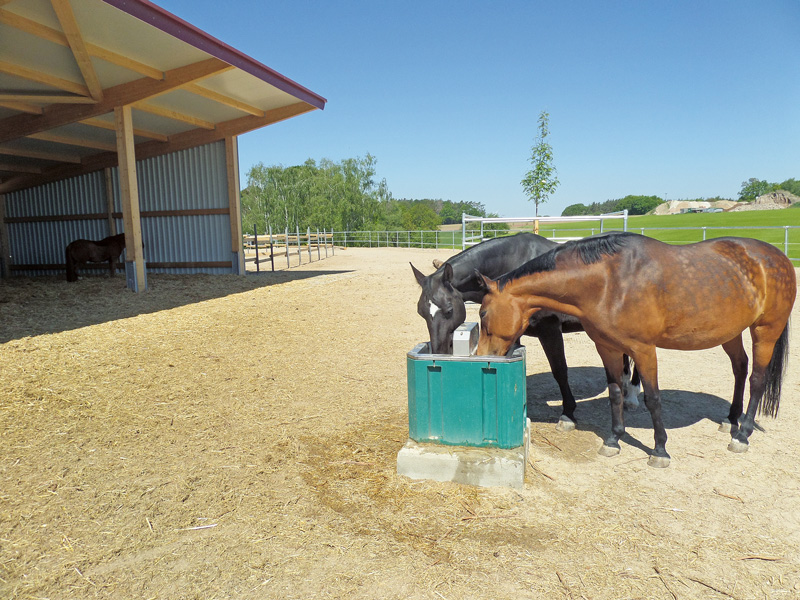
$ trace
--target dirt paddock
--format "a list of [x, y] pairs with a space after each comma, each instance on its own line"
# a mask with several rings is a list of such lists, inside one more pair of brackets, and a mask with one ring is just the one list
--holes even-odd
[[406, 352], [428, 335], [415, 311], [418, 289], [408, 263], [431, 273], [431, 259], [450, 255], [430, 250], [338, 249], [335, 256], [287, 271], [249, 276], [149, 276], [149, 291], [133, 295], [121, 278], [92, 277], [71, 285], [57, 278], [11, 279], [0, 286], [0, 598], [366, 598], [766, 599], [800, 598], [800, 381], [800, 317], [793, 318], [793, 351], [778, 420], [762, 418], [746, 455], [732, 455], [717, 424], [726, 415], [733, 384], [728, 358], [720, 348], [694, 353], [660, 352], [660, 377], [672, 464], [661, 471], [645, 464], [653, 439], [649, 416], [644, 408], [626, 415], [628, 430], [619, 456], [605, 459], [596, 453], [610, 426], [604, 378], [594, 347], [584, 334], [566, 335], [570, 380], [579, 402], [577, 432], [555, 431], [561, 401], [537, 340], [527, 339], [529, 413], [532, 419], [531, 460], [524, 490], [480, 489], [397, 477], [395, 459], [407, 436]]

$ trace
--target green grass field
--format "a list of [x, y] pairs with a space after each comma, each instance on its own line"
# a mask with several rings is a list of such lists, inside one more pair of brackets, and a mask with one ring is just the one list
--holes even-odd
[[[729, 213], [696, 213], [672, 215], [657, 215], [632, 216], [628, 218], [628, 231], [639, 233], [670, 243], [677, 244], [697, 242], [706, 239], [725, 236], [749, 237], [763, 240], [776, 245], [783, 250], [788, 250], [789, 257], [796, 261], [800, 261], [800, 208], [794, 209], [733, 212]], [[599, 232], [599, 222], [576, 223], [545, 223], [541, 224], [539, 233], [546, 237], [579, 237]], [[607, 220], [604, 225], [604, 230], [622, 229], [622, 220]], [[788, 246], [784, 248], [787, 232], [783, 227], [788, 227]]]

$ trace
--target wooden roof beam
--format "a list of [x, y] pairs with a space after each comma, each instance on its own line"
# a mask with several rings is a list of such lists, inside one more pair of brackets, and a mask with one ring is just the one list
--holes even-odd
[[14, 156], [59, 162], [64, 162], [76, 164], [81, 164], [81, 157], [68, 154], [17, 148], [8, 148], [0, 146], [0, 155]]
[[70, 94], [44, 93], [22, 92], [0, 92], [0, 104], [7, 105], [17, 104], [17, 106], [7, 106], [29, 114], [43, 114], [43, 109], [29, 104], [27, 104], [32, 102], [48, 104], [56, 103], [63, 104], [91, 104], [96, 103], [94, 99], [88, 96], [82, 96]]
[[183, 88], [192, 93], [249, 114], [260, 117], [264, 115], [265, 111], [253, 106], [230, 97], [194, 83], [188, 84]]
[[215, 126], [213, 122], [208, 121], [187, 115], [178, 111], [154, 105], [150, 103], [143, 102], [139, 102], [132, 105], [136, 110], [182, 122], [205, 129], [213, 130]]
[[51, 0], [51, 4], [67, 39], [68, 44], [92, 98], [99, 102], [103, 99], [103, 90], [90, 56], [71, 6], [68, 0]]
[[[154, 141], [143, 142], [136, 145], [136, 160], [146, 159], [197, 146], [222, 140], [233, 135], [238, 135], [318, 109], [314, 106], [301, 101], [291, 105], [266, 111], [263, 117], [248, 116], [242, 117], [218, 124], [214, 130], [196, 129], [170, 136], [170, 141], [166, 143]], [[80, 165], [58, 165], [43, 171], [42, 175], [18, 175], [0, 183], [0, 194], [9, 193], [67, 178], [81, 175], [117, 165], [118, 158], [116, 152], [105, 152], [83, 158]]]
[[12, 99], [5, 100], [5, 95], [0, 92], [0, 106], [11, 109], [31, 114], [43, 114], [43, 109], [39, 106], [26, 103], [28, 102], [17, 100], [10, 100]]
[[84, 85], [19, 65], [0, 60], [0, 72], [1, 72], [35, 82], [51, 86], [64, 91], [83, 96], [90, 96], [89, 89]]
[[[160, 141], [166, 142], [170, 139], [167, 135], [152, 131], [134, 127], [133, 131], [135, 136], [143, 137]], [[80, 123], [112, 131], [116, 131], [115, 124], [98, 118], [93, 118], [89, 119], [85, 119]]]
[[[11, 12], [0, 9], [0, 23], [10, 26], [29, 34], [62, 46], [69, 47], [68, 37], [62, 32]], [[163, 79], [163, 71], [91, 43], [85, 43], [86, 48], [90, 55], [154, 79]]]
[[49, 132], [38, 132], [28, 136], [29, 138], [52, 142], [67, 145], [103, 150], [110, 151], [116, 150], [116, 143], [107, 143], [95, 140], [91, 140], [79, 137], [53, 134]]
[[116, 107], [138, 102], [228, 69], [228, 64], [216, 58], [212, 58], [167, 71], [162, 80], [144, 78], [105, 89], [103, 101], [88, 105], [60, 105], [45, 108], [42, 115], [20, 114], [0, 120], [0, 143], [23, 137], [60, 126], [109, 113]]
[[13, 164], [5, 163], [0, 163], [0, 171], [1, 171], [30, 174], [41, 174], [42, 170], [40, 167], [24, 165]]

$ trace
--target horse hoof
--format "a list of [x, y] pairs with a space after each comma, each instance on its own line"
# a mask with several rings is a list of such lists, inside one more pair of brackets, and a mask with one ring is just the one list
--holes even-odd
[[651, 455], [648, 460], [648, 466], [655, 468], [665, 468], [669, 466], [670, 462], [670, 457], [666, 456], [659, 456]]
[[749, 443], [746, 442], [744, 443], [734, 438], [730, 442], [728, 446], [728, 450], [735, 453], [742, 453], [746, 452], [749, 448]]
[[620, 452], [620, 447], [608, 446], [604, 444], [598, 451], [601, 456], [610, 457], [617, 456]]
[[720, 423], [718, 431], [724, 433], [730, 433], [731, 431], [731, 423], [728, 421], [722, 421], [724, 422]]
[[576, 426], [575, 422], [569, 419], [568, 417], [562, 416], [556, 425], [556, 430], [562, 432], [567, 432], [575, 430]]

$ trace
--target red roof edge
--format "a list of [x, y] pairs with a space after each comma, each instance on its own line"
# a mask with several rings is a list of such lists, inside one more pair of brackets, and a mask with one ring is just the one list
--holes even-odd
[[327, 100], [303, 86], [284, 76], [249, 56], [217, 39], [173, 14], [147, 0], [102, 0], [106, 3], [154, 27], [254, 76], [295, 97], [319, 109], [324, 109]]

